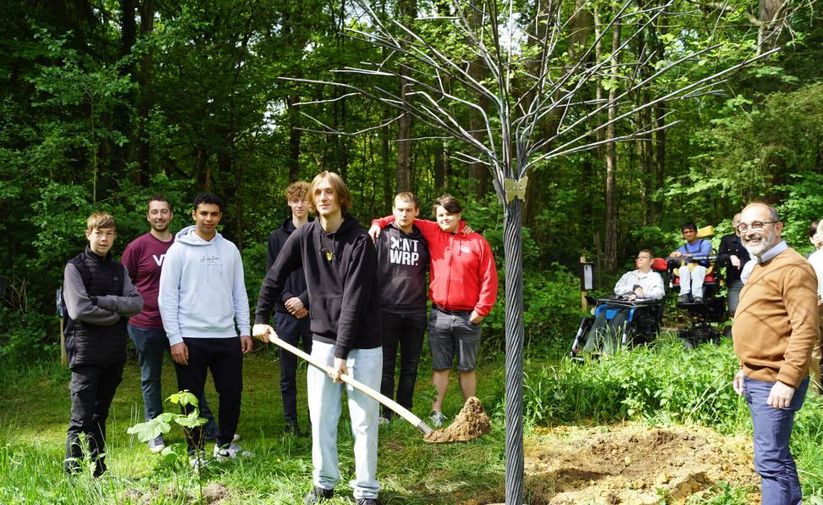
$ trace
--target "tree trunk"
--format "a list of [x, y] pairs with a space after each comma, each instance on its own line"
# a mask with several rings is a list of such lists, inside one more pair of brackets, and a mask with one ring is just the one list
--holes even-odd
[[[398, 122], [396, 170], [397, 192], [403, 192], [411, 191], [411, 135], [412, 117], [410, 113], [404, 111]], [[403, 25], [413, 29], [417, 5], [416, 0], [403, 0], [398, 2], [399, 16]], [[400, 100], [406, 102], [406, 94], [407, 82], [405, 78], [407, 71], [404, 66], [405, 62], [401, 57], [398, 73], [400, 77], [400, 88], [399, 92]]]
[[759, 12], [758, 19], [760, 23], [758, 30], [758, 54], [768, 51], [778, 46], [781, 32], [784, 25], [784, 21], [785, 17], [782, 12], [786, 0], [759, 0]]
[[523, 504], [524, 468], [523, 435], [523, 352], [525, 337], [525, 330], [523, 316], [523, 273], [521, 200], [516, 198], [505, 204], [505, 197], [500, 198], [505, 211], [504, 218], [505, 290], [505, 324], [506, 346], [505, 368], [506, 372], [505, 383], [506, 398], [504, 407], [506, 424], [505, 445], [505, 504]]
[[[136, 158], [137, 164], [138, 184], [148, 184], [151, 176], [151, 147], [147, 126], [149, 122], [151, 108], [153, 104], [151, 89], [152, 50], [150, 44], [144, 51], [139, 69], [137, 73], [138, 93], [138, 119], [136, 141], [137, 154]], [[141, 38], [147, 38], [152, 34], [155, 10], [154, 0], [143, 0], [140, 10], [140, 32]]]
[[[612, 140], [615, 136], [615, 126], [612, 122], [606, 129], [606, 181], [605, 195], [606, 205], [605, 227], [606, 231], [605, 252], [605, 269], [611, 273], [615, 270], [617, 262], [617, 233], [616, 182], [617, 154], [616, 143]], [[618, 64], [617, 55], [620, 42], [620, 22], [616, 21], [613, 25], [611, 75], [616, 76], [618, 72]], [[617, 106], [614, 102], [617, 90], [616, 83], [613, 83], [609, 91], [609, 100], [611, 104], [608, 108], [608, 118], [610, 122], [617, 116]]]

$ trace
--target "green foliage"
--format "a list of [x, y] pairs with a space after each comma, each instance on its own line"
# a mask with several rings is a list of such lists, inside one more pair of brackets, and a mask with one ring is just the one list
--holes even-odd
[[141, 442], [148, 442], [160, 435], [165, 435], [169, 433], [171, 429], [171, 423], [173, 422], [182, 427], [189, 429], [204, 425], [208, 420], [199, 416], [197, 397], [187, 390], [183, 390], [168, 396], [167, 401], [176, 406], [182, 408], [189, 406], [194, 407], [188, 414], [182, 414], [165, 412], [148, 421], [142, 423], [138, 423], [128, 428], [127, 433], [132, 435], [136, 435]]
[[639, 347], [580, 364], [567, 360], [532, 373], [526, 378], [524, 400], [526, 418], [535, 423], [573, 422], [589, 419], [599, 422], [610, 422], [628, 419], [646, 419], [658, 422], [698, 423], [728, 432], [739, 428], [749, 417], [744, 404], [732, 390], [730, 384], [737, 367], [730, 343], [726, 341], [718, 347], [710, 344], [701, 346], [692, 351], [686, 349], [677, 338], [661, 338], [652, 347]]
[[48, 357], [52, 359], [58, 359], [60, 354], [59, 345], [59, 324], [56, 316], [47, 316], [32, 310], [16, 309], [0, 306], [0, 358], [7, 367], [14, 369], [30, 366], [34, 362]]

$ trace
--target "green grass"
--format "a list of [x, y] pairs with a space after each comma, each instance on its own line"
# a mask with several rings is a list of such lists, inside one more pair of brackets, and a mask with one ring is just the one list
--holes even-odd
[[[130, 358], [111, 409], [108, 424], [108, 473], [99, 480], [83, 475], [69, 480], [61, 470], [70, 403], [68, 392], [69, 371], [54, 364], [19, 373], [4, 372], [0, 378], [3, 394], [0, 398], [0, 503], [109, 504], [192, 504], [198, 497], [197, 476], [185, 465], [170, 465], [160, 456], [149, 453], [144, 444], [125, 433], [127, 428], [143, 419], [137, 364]], [[303, 496], [311, 487], [311, 438], [284, 435], [276, 354], [267, 349], [250, 354], [244, 364], [244, 391], [240, 423], [241, 445], [255, 454], [251, 459], [206, 466], [203, 486], [222, 486], [229, 494], [220, 504], [301, 504]], [[385, 504], [450, 504], [481, 496], [501, 500], [504, 468], [502, 424], [497, 424], [492, 434], [470, 443], [442, 445], [426, 444], [417, 430], [399, 418], [393, 424], [380, 428], [379, 476], [382, 488], [381, 499]], [[329, 505], [353, 503], [347, 483], [353, 475], [352, 439], [344, 411], [338, 440], [341, 474], [337, 497]], [[502, 373], [496, 365], [485, 363], [479, 373], [485, 379], [479, 386], [480, 399], [491, 404], [499, 403]], [[415, 410], [420, 417], [428, 415], [428, 364], [422, 364]], [[451, 417], [459, 411], [461, 397], [455, 379], [446, 400], [446, 412]], [[164, 396], [175, 392], [174, 371], [167, 360], [163, 376]], [[298, 405], [305, 406], [305, 382], [298, 381]], [[183, 443], [182, 433], [174, 429], [166, 443]], [[209, 382], [207, 393], [216, 411], [217, 397]], [[301, 424], [306, 425], [306, 411], [301, 408]]]
[[[68, 370], [56, 364], [36, 365], [21, 373], [5, 368], [0, 374], [0, 504], [188, 504], [197, 501], [199, 480], [186, 464], [175, 465], [150, 452], [137, 439], [126, 434], [127, 428], [143, 419], [137, 364], [130, 358], [113, 404], [108, 424], [108, 472], [104, 478], [65, 477], [61, 469], [69, 410]], [[644, 420], [652, 424], [698, 422], [727, 433], [750, 432], [749, 416], [741, 400], [729, 394], [733, 360], [729, 344], [702, 347], [690, 353], [665, 340], [653, 350], [640, 348], [581, 366], [561, 360], [533, 361], [527, 365], [525, 412], [530, 425], [609, 423], [625, 419]], [[493, 419], [493, 433], [466, 444], [427, 445], [418, 431], [400, 418], [380, 429], [378, 477], [382, 485], [381, 500], [387, 505], [413, 505], [502, 502], [504, 481], [503, 372], [502, 355], [488, 352], [478, 371], [479, 396]], [[255, 454], [251, 459], [210, 465], [203, 474], [206, 494], [225, 493], [222, 504], [299, 504], [311, 485], [311, 446], [309, 438], [284, 436], [276, 355], [270, 348], [255, 351], [245, 360], [243, 405], [239, 428], [242, 446]], [[823, 462], [819, 456], [823, 431], [823, 402], [811, 393], [798, 417], [792, 443], [808, 504], [823, 504]], [[341, 477], [332, 505], [353, 504], [347, 483], [353, 475], [352, 440], [344, 411], [338, 437]], [[744, 505], [747, 491], [723, 486], [702, 500], [689, 500], [690, 504]], [[431, 393], [428, 377], [429, 362], [422, 362], [414, 411], [419, 417], [427, 416]], [[451, 419], [462, 403], [458, 386], [453, 377], [444, 409]], [[167, 360], [163, 378], [166, 396], [176, 391], [173, 369]], [[305, 406], [305, 381], [300, 380], [298, 405]], [[218, 400], [210, 382], [206, 392], [216, 410]], [[166, 442], [183, 443], [182, 433], [175, 430]], [[298, 410], [305, 427], [305, 407]]]

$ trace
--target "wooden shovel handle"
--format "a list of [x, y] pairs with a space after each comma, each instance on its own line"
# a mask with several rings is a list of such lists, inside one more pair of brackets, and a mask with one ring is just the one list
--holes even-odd
[[[341, 380], [355, 389], [363, 393], [387, 407], [400, 416], [419, 430], [425, 435], [431, 433], [433, 429], [407, 409], [396, 402], [377, 391], [351, 377], [350, 375], [345, 374], [340, 376]], [[333, 368], [328, 366], [296, 347], [291, 345], [273, 334], [267, 335], [269, 341], [301, 358], [322, 371], [330, 375], [334, 372]]]

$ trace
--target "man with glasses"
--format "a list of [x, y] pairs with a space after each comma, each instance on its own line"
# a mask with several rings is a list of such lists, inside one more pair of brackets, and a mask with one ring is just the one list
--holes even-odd
[[636, 269], [625, 273], [616, 284], [614, 288], [614, 292], [616, 296], [625, 298], [631, 300], [639, 299], [654, 300], [662, 299], [664, 295], [664, 283], [660, 274], [652, 270], [652, 265], [653, 259], [651, 251], [647, 249], [642, 249], [638, 254], [635, 260]]
[[[614, 288], [614, 293], [619, 300], [626, 302], [641, 302], [659, 300], [665, 296], [664, 282], [660, 274], [652, 270], [653, 257], [651, 251], [643, 248], [638, 254], [635, 260], [636, 269], [625, 273], [618, 281]], [[597, 314], [588, 335], [584, 349], [587, 353], [601, 348], [608, 334], [621, 334], [633, 304], [607, 302], [603, 308], [598, 307]]]
[[680, 292], [678, 303], [689, 303], [691, 294], [693, 303], [703, 303], [703, 283], [708, 270], [708, 258], [711, 254], [711, 243], [707, 240], [697, 238], [697, 226], [692, 222], [688, 222], [681, 227], [682, 235], [686, 242], [683, 246], [672, 252], [669, 257], [679, 261]]
[[755, 469], [761, 477], [762, 504], [777, 505], [801, 504], [802, 496], [797, 470], [789, 448], [795, 412], [801, 408], [806, 394], [812, 349], [818, 341], [817, 283], [813, 269], [803, 257], [788, 246], [781, 238], [783, 227], [774, 208], [762, 203], [753, 203], [744, 208], [737, 229], [743, 244], [756, 262], [741, 293], [732, 330], [735, 352], [741, 366], [733, 381], [733, 388], [736, 393], [744, 396], [749, 407], [753, 424]]

